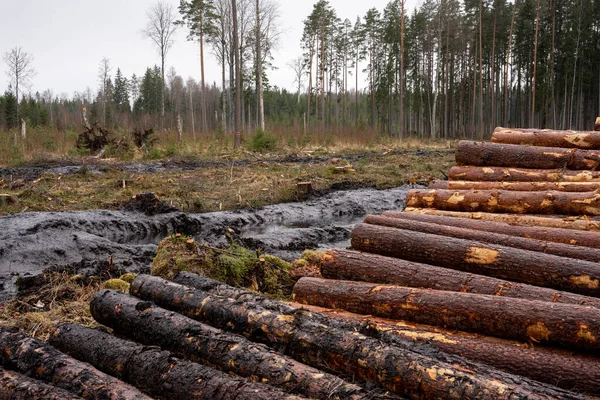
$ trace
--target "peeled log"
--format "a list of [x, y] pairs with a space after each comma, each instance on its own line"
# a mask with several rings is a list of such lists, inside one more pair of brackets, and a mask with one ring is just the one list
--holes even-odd
[[76, 358], [91, 364], [107, 373], [127, 381], [158, 399], [171, 399], [186, 400], [190, 399], [223, 400], [244, 399], [249, 400], [300, 399], [300, 397], [287, 395], [283, 392], [270, 386], [250, 382], [244, 379], [233, 377], [209, 367], [174, 357], [170, 352], [154, 347], [148, 347], [107, 334], [94, 329], [72, 324], [60, 324], [51, 335], [51, 343]]
[[549, 130], [547, 129], [516, 129], [497, 127], [492, 134], [492, 142], [506, 144], [515, 144], [536, 146], [568, 148], [591, 149], [600, 149], [600, 134], [594, 131]]
[[0, 368], [0, 400], [29, 400], [33, 399], [38, 400], [70, 400], [81, 399], [81, 397], [74, 395], [68, 391], [51, 386], [17, 373], [5, 370]]
[[437, 327], [381, 318], [353, 313], [342, 310], [292, 303], [292, 306], [297, 307], [357, 326], [364, 325], [382, 335], [395, 335], [400, 340], [431, 346], [440, 351], [497, 368], [504, 371], [560, 387], [564, 389], [595, 395], [600, 394], [600, 359], [589, 355], [575, 354], [569, 351], [538, 346], [534, 346], [529, 343], [495, 338], [471, 333], [452, 331]]
[[459, 166], [454, 166], [450, 169], [449, 176], [449, 181], [470, 181], [493, 182], [575, 182], [600, 182], [600, 171], [576, 171], [561, 169], [534, 169], [495, 167]]
[[143, 394], [139, 390], [97, 370], [90, 365], [76, 360], [62, 353], [58, 350], [44, 343], [30, 337], [22, 333], [0, 328], [0, 360], [6, 368], [17, 371], [31, 377], [56, 386], [87, 399], [128, 400], [151, 400], [151, 398]]
[[596, 216], [600, 215], [600, 192], [575, 193], [554, 191], [546, 192], [518, 192], [502, 190], [487, 190], [477, 191], [463, 190], [459, 191], [434, 189], [432, 190], [410, 190], [407, 195], [407, 207], [431, 208], [452, 211], [530, 214], [573, 215], [587, 215]]
[[[585, 231], [600, 232], [600, 221], [586, 216], [570, 216], [566, 217], [554, 216], [537, 216], [514, 214], [500, 214], [476, 212], [461, 212], [440, 210], [428, 208], [423, 208], [407, 207], [403, 212], [424, 215], [431, 215], [478, 220], [507, 223], [517, 225], [566, 229], [579, 231]], [[575, 233], [579, 236], [580, 232]]]
[[550, 254], [598, 263], [600, 263], [600, 249], [591, 248], [551, 242], [497, 233], [445, 225], [429, 222], [417, 221], [406, 218], [393, 218], [382, 216], [371, 215], [366, 217], [364, 223], [432, 234], [501, 245], [503, 246]]
[[595, 122], [595, 131], [600, 131], [600, 117], [598, 117]]
[[482, 219], [460, 218], [448, 216], [421, 214], [406, 212], [389, 211], [382, 214], [385, 217], [395, 218], [451, 226], [473, 230], [496, 233], [551, 242], [567, 244], [575, 246], [587, 247], [600, 249], [600, 233], [591, 231], [575, 231], [571, 229], [551, 228], [534, 226], [518, 225], [502, 222], [495, 222]]
[[453, 292], [368, 283], [310, 278], [300, 278], [294, 288], [293, 297], [296, 302], [330, 308], [338, 308], [359, 314], [379, 316], [385, 318], [409, 321], [463, 331], [478, 333], [501, 338], [528, 341], [571, 349], [589, 351], [597, 353], [600, 348], [600, 309], [590, 307], [467, 293]]
[[600, 309], [600, 299], [546, 288], [513, 282], [481, 275], [424, 264], [410, 262], [405, 260], [349, 250], [333, 249], [327, 252], [321, 261], [321, 273], [325, 278], [330, 279], [367, 282], [419, 288], [426, 288], [439, 290], [499, 296], [596, 307]]
[[[436, 358], [420, 354], [408, 349], [408, 345], [400, 341], [391, 345], [349, 329], [347, 325], [330, 319], [324, 318], [281, 304], [279, 308], [274, 301], [263, 299], [268, 307], [261, 307], [260, 296], [252, 295], [249, 302], [243, 301], [244, 295], [240, 294], [237, 300], [213, 295], [150, 276], [140, 275], [131, 285], [132, 294], [179, 312], [207, 321], [214, 325], [246, 335], [265, 342], [306, 363], [321, 368], [327, 368], [359, 379], [376, 383], [411, 399], [502, 399], [525, 398], [535, 399], [550, 398], [583, 398], [570, 392], [557, 391], [550, 387], [511, 374], [507, 374], [488, 367], [482, 368], [455, 357], [438, 354]], [[448, 361], [439, 361], [443, 357]]]
[[429, 234], [418, 232], [359, 223], [353, 230], [351, 240], [352, 248], [356, 250], [469, 272], [519, 282], [597, 297], [600, 297], [600, 266], [590, 262], [481, 242]]
[[213, 366], [227, 373], [232, 373], [288, 390], [296, 392], [311, 398], [328, 399], [332, 396], [341, 398], [356, 399], [367, 397], [359, 386], [348, 383], [336, 377], [282, 355], [263, 345], [254, 343], [240, 336], [234, 335], [160, 308], [120, 292], [107, 290], [97, 293], [90, 305], [92, 314], [97, 321], [114, 329], [118, 332], [144, 344], [155, 345], [184, 355], [191, 360]]
[[574, 170], [596, 170], [600, 164], [600, 151], [592, 150], [569, 149], [550, 147], [541, 147], [483, 142], [462, 141], [457, 145], [456, 159], [457, 165], [487, 166], [540, 169], [557, 169], [564, 168]]
[[600, 182], [504, 182], [500, 181], [496, 182], [466, 181], [450, 181], [443, 187], [441, 186], [429, 187], [429, 189], [465, 190], [497, 190], [520, 191], [551, 191], [574, 192], [593, 192], [600, 189]]

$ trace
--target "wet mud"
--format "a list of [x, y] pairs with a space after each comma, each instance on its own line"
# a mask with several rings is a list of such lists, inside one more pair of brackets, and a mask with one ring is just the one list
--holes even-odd
[[406, 193], [413, 185], [387, 190], [363, 189], [331, 192], [314, 196], [305, 202], [274, 205], [257, 210], [247, 210], [193, 214], [157, 207], [150, 213], [133, 205], [126, 205], [122, 211], [45, 212], [25, 213], [0, 217], [0, 301], [16, 294], [16, 280], [18, 276], [31, 277], [47, 271], [65, 271], [87, 274], [101, 274], [107, 270], [122, 272], [146, 272], [156, 254], [157, 244], [170, 233], [181, 233], [214, 246], [225, 246], [232, 231], [246, 246], [290, 260], [300, 255], [303, 250], [348, 246], [352, 227], [361, 221], [366, 214], [405, 208]]

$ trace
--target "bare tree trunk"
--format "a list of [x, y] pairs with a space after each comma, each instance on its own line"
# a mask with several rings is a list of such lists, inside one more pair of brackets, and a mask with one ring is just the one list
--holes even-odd
[[206, 99], [205, 71], [204, 58], [204, 40], [203, 21], [200, 24], [200, 47], [201, 69], [201, 77], [202, 83], [201, 81], [202, 93], [201, 102], [202, 124], [202, 131], [207, 133], [208, 129], [207, 122]]
[[240, 54], [239, 43], [238, 17], [237, 8], [237, 0], [232, 0], [233, 35], [233, 45], [235, 68], [236, 94], [235, 97], [235, 129], [234, 148], [239, 148], [241, 136], [242, 106], [241, 90], [242, 92], [241, 81]]
[[509, 69], [511, 52], [511, 48], [513, 33], [516, 10], [518, 4], [518, 0], [515, 0], [513, 7], [513, 12], [512, 12], [510, 32], [509, 34], [507, 54], [505, 66], [505, 71], [504, 94], [504, 120], [503, 125], [507, 127], [509, 126], [509, 120], [508, 122], [509, 114], [508, 110], [509, 108], [509, 87], [508, 83], [509, 75]]
[[536, 100], [537, 70], [537, 54], [538, 46], [539, 24], [540, 0], [537, 1], [536, 14], [535, 30], [534, 47], [533, 74], [532, 93], [532, 102], [531, 109], [530, 126], [533, 128], [535, 125], [535, 104]]
[[482, 33], [482, 18], [483, 4], [483, 0], [480, 0], [479, 21], [479, 128], [480, 130], [479, 135], [480, 139], [484, 137], [484, 125], [483, 102], [483, 73], [482, 69], [483, 65], [482, 60], [482, 48], [483, 50], [482, 41], [483, 38]]
[[400, 69], [400, 76], [399, 99], [399, 129], [400, 137], [403, 138], [404, 136], [404, 76], [404, 57], [405, 45], [404, 41], [405, 37], [404, 35], [405, 23], [405, 0], [401, 0], [401, 42]]
[[260, 4], [260, 0], [256, 0], [256, 72], [257, 76], [256, 85], [257, 99], [258, 121], [258, 126], [260, 130], [265, 131], [264, 103], [263, 90], [263, 79], [262, 75], [263, 73], [262, 62], [261, 39], [261, 25]]
[[315, 40], [313, 37], [311, 40], [311, 46], [309, 60], [309, 79], [307, 95], [307, 110], [306, 117], [308, 126], [310, 127], [310, 114], [311, 110], [312, 88], [313, 66]]

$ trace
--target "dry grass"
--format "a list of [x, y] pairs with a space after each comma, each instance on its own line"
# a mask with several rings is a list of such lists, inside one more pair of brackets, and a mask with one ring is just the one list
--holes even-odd
[[[203, 212], [244, 208], [255, 208], [276, 203], [302, 200], [306, 195], [297, 189], [296, 183], [310, 181], [316, 190], [325, 190], [342, 182], [350, 185], [388, 188], [411, 183], [427, 184], [430, 180], [442, 178], [444, 173], [454, 162], [452, 150], [433, 151], [425, 155], [410, 154], [388, 149], [382, 149], [366, 152], [346, 148], [342, 151], [323, 151], [310, 153], [326, 161], [282, 163], [268, 162], [269, 156], [255, 156], [249, 165], [233, 167], [233, 160], [244, 158], [230, 156], [222, 158], [232, 163], [232, 167], [203, 168], [191, 171], [170, 171], [151, 174], [137, 174], [125, 172], [107, 164], [100, 174], [90, 174], [84, 166], [80, 173], [61, 176], [48, 173], [21, 187], [11, 189], [10, 182], [0, 182], [1, 193], [13, 195], [20, 200], [17, 204], [0, 204], [0, 215], [28, 211], [53, 211], [99, 209], [114, 209], [137, 193], [153, 192], [173, 206], [189, 212]], [[351, 164], [355, 172], [336, 173], [335, 166]]]
[[90, 327], [99, 326], [90, 315], [89, 302], [92, 297], [102, 286], [101, 282], [85, 278], [79, 275], [73, 276], [66, 273], [52, 273], [47, 276], [48, 278], [46, 283], [27, 294], [22, 295], [10, 302], [0, 303], [0, 326], [19, 328], [31, 336], [46, 341], [55, 326], [62, 322], [71, 322]]

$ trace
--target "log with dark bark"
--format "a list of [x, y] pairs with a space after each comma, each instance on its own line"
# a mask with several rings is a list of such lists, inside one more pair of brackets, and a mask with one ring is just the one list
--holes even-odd
[[463, 190], [459, 191], [449, 190], [427, 190], [410, 190], [407, 195], [407, 207], [430, 208], [453, 211], [504, 213], [529, 214], [572, 215], [583, 215], [600, 216], [600, 192], [577, 193], [553, 191], [545, 192], [518, 192], [502, 190], [485, 190], [477, 191]]
[[311, 278], [301, 278], [295, 285], [293, 295], [296, 302], [330, 308], [338, 308], [356, 313], [409, 321], [462, 331], [478, 333], [501, 338], [535, 342], [569, 349], [589, 351], [597, 354], [600, 349], [600, 308], [476, 294], [404, 287], [369, 283]]
[[134, 400], [150, 400], [150, 398], [135, 388], [99, 371], [90, 365], [77, 360], [62, 353], [55, 348], [21, 333], [6, 329], [0, 328], [0, 360], [6, 368], [17, 371], [31, 377], [56, 386], [87, 399]]
[[330, 279], [369, 282], [419, 288], [423, 288], [517, 298], [578, 305], [592, 306], [600, 309], [600, 299], [566, 292], [499, 279], [481, 275], [398, 259], [350, 250], [332, 249], [325, 254], [321, 261], [321, 272], [324, 277]]
[[577, 354], [570, 351], [539, 346], [517, 341], [502, 339], [470, 333], [449, 330], [437, 327], [358, 314], [338, 309], [331, 309], [297, 303], [292, 303], [293, 306], [324, 315], [329, 318], [342, 321], [355, 326], [362, 326], [381, 335], [390, 336], [397, 336], [399, 340], [418, 343], [431, 346], [442, 352], [494, 367], [504, 371], [574, 391], [594, 395], [600, 394], [600, 359], [591, 355]]
[[0, 367], [0, 400], [68, 400], [81, 399], [81, 397], [75, 395], [65, 390], [49, 385], [15, 372], [5, 370]]
[[[582, 216], [545, 216], [533, 215], [511, 214], [500, 214], [477, 212], [461, 212], [440, 210], [429, 208], [424, 208], [406, 207], [404, 212], [413, 214], [443, 216], [448, 217], [497, 222], [512, 224], [522, 226], [528, 226], [566, 229], [578, 231], [582, 231], [600, 232], [600, 222], [596, 217]], [[574, 233], [580, 236], [581, 232]]]
[[600, 263], [600, 249], [570, 245], [570, 244], [557, 243], [497, 233], [445, 225], [436, 223], [412, 220], [408, 218], [395, 218], [371, 215], [365, 218], [364, 222], [369, 224], [414, 231], [431, 234], [495, 244], [532, 251]]
[[600, 267], [595, 263], [476, 241], [447, 237], [412, 231], [366, 224], [359, 224], [353, 230], [351, 240], [352, 248], [356, 250], [459, 270], [539, 286], [596, 297], [600, 297]]
[[588, 247], [596, 249], [600, 249], [600, 233], [592, 231], [577, 231], [570, 229], [552, 228], [511, 224], [511, 223], [487, 221], [482, 219], [460, 218], [448, 216], [420, 214], [405, 212], [389, 211], [382, 214], [385, 217], [395, 218], [456, 227], [479, 231], [488, 232], [534, 239], [543, 241], [567, 244], [575, 246]]
[[264, 299], [268, 307], [262, 307], [257, 295], [250, 296], [251, 300], [246, 302], [242, 293], [235, 299], [217, 296], [155, 277], [140, 275], [132, 284], [132, 293], [144, 299], [153, 301], [170, 309], [207, 321], [216, 326], [243, 334], [276, 347], [302, 361], [320, 368], [326, 368], [364, 380], [377, 383], [388, 389], [412, 399], [451, 399], [574, 398], [582, 398], [570, 392], [557, 392], [552, 387], [494, 369], [467, 362], [460, 358], [439, 353], [428, 346], [421, 347], [416, 344], [390, 340], [393, 344], [364, 335], [352, 329], [346, 324], [299, 310], [283, 304], [277, 307], [276, 302]]
[[224, 400], [242, 399], [253, 400], [290, 399], [301, 399], [301, 397], [288, 395], [280, 390], [264, 384], [252, 383], [244, 379], [232, 377], [215, 369], [189, 361], [176, 358], [173, 354], [156, 347], [146, 347], [137, 343], [118, 338], [98, 330], [67, 323], [58, 326], [51, 335], [51, 343], [77, 359], [87, 362], [107, 373], [126, 381], [158, 399], [172, 399], [185, 400], [189, 399]]
[[436, 185], [435, 187], [430, 186], [429, 189], [465, 190], [497, 190], [520, 191], [530, 192], [533, 191], [550, 191], [573, 192], [593, 192], [600, 189], [600, 182], [505, 182], [499, 181], [495, 182], [485, 181], [448, 181], [445, 187]]
[[600, 151], [592, 150], [568, 149], [552, 147], [541, 147], [483, 142], [462, 141], [457, 145], [456, 160], [458, 165], [486, 166], [539, 169], [555, 169], [564, 168], [574, 170], [595, 170], [600, 164]]
[[550, 129], [520, 129], [497, 127], [492, 134], [492, 142], [506, 144], [516, 144], [536, 146], [569, 148], [592, 149], [600, 149], [600, 134], [594, 131], [548, 130]]
[[470, 181], [493, 182], [595, 182], [600, 182], [600, 171], [575, 171], [563, 169], [535, 169], [495, 167], [461, 166], [454, 166], [450, 169], [449, 176], [449, 181]]
[[227, 372], [250, 378], [313, 398], [323, 399], [336, 398], [361, 399], [368, 396], [359, 386], [348, 383], [339, 378], [303, 364], [276, 352], [263, 345], [253, 343], [245, 338], [231, 334], [163, 309], [116, 291], [101, 291], [93, 299], [90, 306], [92, 314], [97, 321], [132, 339], [148, 345], [158, 345], [165, 349], [179, 353], [195, 362], [201, 362]]

